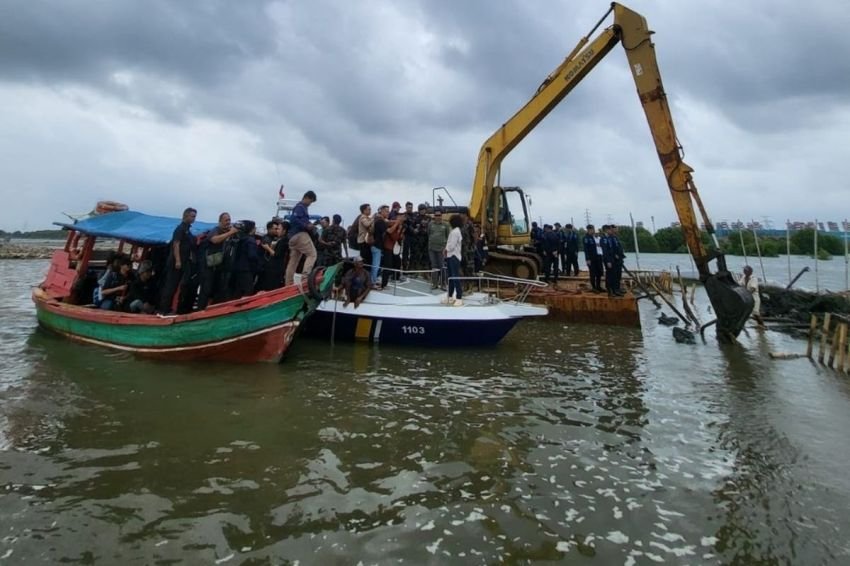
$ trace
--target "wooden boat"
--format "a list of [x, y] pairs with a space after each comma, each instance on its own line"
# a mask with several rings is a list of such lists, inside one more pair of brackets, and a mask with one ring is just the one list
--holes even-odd
[[[117, 242], [117, 251], [128, 251], [132, 261], [142, 261], [167, 246], [174, 228], [180, 223], [180, 219], [152, 216], [133, 211], [119, 211], [99, 215], [74, 224], [59, 224], [69, 231], [64, 249], [54, 252], [46, 278], [32, 293], [40, 326], [74, 340], [132, 353], [144, 357], [167, 360], [207, 360], [244, 363], [265, 361], [278, 363], [290, 346], [302, 321], [311, 314], [332, 284], [337, 267], [318, 269], [294, 285], [212, 305], [204, 310], [181, 315], [135, 314], [100, 309], [86, 304], [92, 294], [80, 293], [80, 287], [88, 275], [105, 265], [103, 250], [95, 248], [95, 242], [105, 239]], [[197, 222], [193, 226], [193, 235], [203, 232], [215, 225]]]

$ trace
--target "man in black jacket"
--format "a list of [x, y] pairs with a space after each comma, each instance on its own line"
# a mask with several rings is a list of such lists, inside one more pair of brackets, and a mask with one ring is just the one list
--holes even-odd
[[626, 293], [621, 289], [622, 269], [624, 254], [623, 248], [617, 234], [616, 226], [612, 225], [608, 225], [606, 231], [606, 239], [607, 245], [603, 247], [606, 270], [606, 285], [609, 296], [622, 296]]
[[585, 260], [589, 271], [591, 287], [593, 291], [599, 293], [604, 291], [601, 287], [601, 282], [603, 271], [603, 252], [600, 237], [595, 234], [595, 227], [591, 224], [587, 224], [586, 231], [583, 241]]

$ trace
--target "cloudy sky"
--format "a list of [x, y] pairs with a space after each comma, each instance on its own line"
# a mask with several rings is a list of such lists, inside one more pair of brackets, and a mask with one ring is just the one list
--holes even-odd
[[[212, 220], [224, 209], [241, 218], [264, 220], [273, 215], [278, 186], [283, 182], [289, 197], [313, 188], [320, 198], [312, 210], [325, 214], [341, 213], [348, 224], [360, 202], [431, 201], [431, 187], [446, 186], [459, 204], [468, 204], [477, 155], [482, 142], [533, 95], [539, 85], [608, 9], [604, 1], [456, 0], [243, 0], [77, 0], [0, 0], [0, 229], [45, 229], [64, 212], [84, 212], [101, 199], [123, 201], [136, 210], [175, 216], [186, 206], [198, 207], [200, 219]], [[850, 158], [850, 7], [848, 0], [749, 0], [745, 2], [636, 0], [629, 5], [649, 22], [680, 141], [712, 220], [842, 219], [850, 214], [850, 186], [845, 168]], [[618, 47], [504, 160], [501, 183], [523, 186], [532, 198], [532, 216], [548, 222], [583, 221], [588, 208], [593, 222], [628, 221], [628, 215], [662, 227], [676, 218], [622, 49]]]

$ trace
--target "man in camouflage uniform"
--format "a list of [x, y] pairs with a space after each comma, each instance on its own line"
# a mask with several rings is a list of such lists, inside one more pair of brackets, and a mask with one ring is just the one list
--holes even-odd
[[320, 265], [325, 266], [330, 266], [342, 261], [343, 253], [343, 248], [346, 244], [347, 236], [346, 230], [341, 225], [342, 220], [339, 214], [333, 215], [333, 224], [327, 225], [327, 217], [322, 219], [323, 229], [318, 242], [318, 246], [320, 254]]
[[419, 220], [419, 214], [413, 210], [413, 203], [408, 201], [405, 205], [405, 210], [404, 219], [402, 225], [403, 234], [402, 247], [402, 271], [408, 271], [412, 269], [412, 250], [416, 233], [416, 226]]
[[463, 277], [471, 277], [474, 272], [474, 263], [476, 243], [474, 231], [474, 226], [472, 220], [465, 214], [460, 214], [463, 221], [463, 226], [461, 227], [462, 239], [462, 260], [461, 264], [462, 270]]
[[405, 269], [414, 270], [425, 270], [430, 269], [430, 261], [428, 253], [428, 230], [429, 218], [426, 212], [427, 208], [426, 204], [420, 204], [417, 212], [413, 214], [410, 224], [413, 236], [408, 239], [408, 235], [405, 238], [406, 245], [410, 245], [410, 251], [409, 266]]

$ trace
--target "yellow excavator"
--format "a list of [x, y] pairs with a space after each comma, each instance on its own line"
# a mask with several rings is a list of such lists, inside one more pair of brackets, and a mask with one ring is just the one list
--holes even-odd
[[[500, 166], [503, 160], [596, 65], [619, 43], [623, 46], [651, 132], [685, 238], [717, 317], [718, 335], [725, 338], [734, 338], [740, 333], [753, 308], [753, 297], [738, 284], [727, 269], [725, 259], [718, 246], [714, 231], [692, 178], [693, 169], [682, 160], [682, 149], [678, 141], [660, 75], [650, 31], [644, 17], [620, 4], [612, 3], [608, 11], [556, 69], [546, 77], [533, 97], [482, 145], [477, 163], [469, 212], [472, 221], [479, 225], [489, 244], [488, 271], [535, 279], [539, 271], [539, 258], [521, 248], [531, 242], [525, 195], [519, 187], [499, 187]], [[704, 224], [714, 241], [714, 249], [708, 251], [701, 240], [694, 205], [699, 209]], [[613, 11], [614, 23], [591, 40], [592, 35]], [[717, 260], [717, 272], [712, 274], [708, 263]]]

